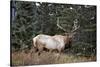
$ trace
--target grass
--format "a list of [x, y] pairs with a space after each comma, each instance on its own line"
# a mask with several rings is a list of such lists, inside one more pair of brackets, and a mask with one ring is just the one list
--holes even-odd
[[[20, 51], [18, 52], [12, 52], [11, 56], [12, 58], [11, 59], [12, 63], [11, 61], [12, 66], [16, 66], [31, 65], [37, 65], [52, 64], [58, 64], [71, 63], [86, 62], [96, 61], [96, 46], [88, 43], [80, 42], [78, 42], [71, 45], [73, 46], [69, 49], [67, 49], [64, 51], [65, 52], [61, 54], [53, 52], [52, 53], [48, 52], [44, 52], [46, 51], [42, 52], [38, 57], [38, 54], [34, 52], [33, 52], [31, 55], [30, 50], [26, 50], [26, 53], [25, 51], [21, 52]], [[33, 48], [32, 50], [34, 50]]]
[[83, 62], [96, 61], [96, 57], [94, 56], [84, 56], [78, 55], [64, 54], [64, 53], [60, 55], [58, 53], [54, 53], [44, 52], [40, 54], [42, 55], [38, 56], [37, 53], [33, 53], [32, 56], [29, 51], [29, 53], [21, 52], [14, 52], [16, 53], [12, 53], [12, 60], [11, 58], [12, 62], [12, 66], [18, 66], [22, 65], [20, 66], [27, 65], [35, 65], [50, 64], [55, 64], [70, 63]]

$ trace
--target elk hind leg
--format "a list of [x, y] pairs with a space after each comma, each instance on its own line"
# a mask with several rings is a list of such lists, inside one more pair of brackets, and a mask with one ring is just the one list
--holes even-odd
[[44, 47], [42, 46], [41, 45], [38, 49], [38, 57], [42, 52]]

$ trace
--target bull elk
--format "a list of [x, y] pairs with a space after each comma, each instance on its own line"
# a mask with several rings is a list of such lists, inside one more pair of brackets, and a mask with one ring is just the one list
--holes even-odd
[[[52, 36], [43, 34], [40, 34], [33, 38], [33, 45], [36, 50], [38, 50], [38, 51], [40, 55], [41, 51], [45, 50], [43, 49], [48, 49], [50, 51], [56, 50], [60, 53], [65, 50], [64, 49], [67, 45], [68, 47], [72, 45], [71, 44], [73, 37], [76, 32], [75, 31], [80, 27], [75, 25], [76, 22], [74, 22], [74, 27], [73, 25], [74, 29], [69, 33], [64, 34], [66, 35], [56, 35]], [[57, 24], [58, 28], [63, 29], [61, 30], [66, 31], [64, 28], [59, 25], [59, 17], [57, 20]]]

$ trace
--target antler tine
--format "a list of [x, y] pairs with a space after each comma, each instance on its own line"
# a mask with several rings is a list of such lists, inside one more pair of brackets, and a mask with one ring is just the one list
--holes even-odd
[[66, 29], [65, 29], [59, 25], [59, 16], [57, 19], [57, 24], [58, 28], [59, 28], [66, 32]]
[[80, 26], [79, 26], [73, 30], [71, 31], [73, 32], [80, 28]]
[[74, 27], [73, 25], [74, 30], [70, 31], [73, 32], [80, 28], [80, 24], [79, 26], [78, 23], [77, 18], [74, 22]]

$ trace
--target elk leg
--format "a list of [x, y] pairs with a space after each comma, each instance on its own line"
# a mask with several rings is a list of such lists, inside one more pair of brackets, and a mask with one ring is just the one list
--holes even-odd
[[52, 52], [57, 53], [58, 53], [58, 50], [57, 49], [53, 49]]
[[36, 52], [36, 48], [32, 46], [31, 51], [30, 49], [30, 54], [32, 57], [32, 53]]
[[43, 50], [44, 47], [43, 46], [39, 46], [38, 51], [38, 55], [40, 55]]
[[56, 50], [58, 51], [57, 58], [58, 61], [59, 59], [61, 54], [61, 50], [60, 49]]
[[49, 52], [52, 53], [53, 51], [53, 49], [49, 49]]

